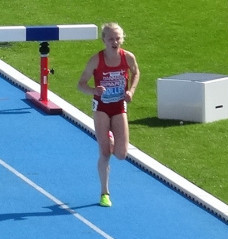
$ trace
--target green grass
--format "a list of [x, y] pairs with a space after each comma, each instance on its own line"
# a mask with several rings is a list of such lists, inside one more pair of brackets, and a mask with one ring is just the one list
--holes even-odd
[[[1, 0], [1, 16], [0, 25], [39, 25], [62, 24], [93, 23], [99, 26], [104, 22], [117, 21], [124, 28], [127, 35], [124, 47], [133, 52], [136, 56], [140, 67], [141, 77], [139, 86], [134, 97], [134, 101], [129, 106], [129, 120], [131, 139], [131, 143], [192, 182], [224, 201], [228, 204], [228, 172], [227, 167], [228, 143], [228, 120], [205, 124], [186, 123], [181, 127], [177, 121], [159, 120], [157, 114], [156, 78], [187, 72], [202, 72], [228, 74], [228, 30], [227, 26], [228, 16], [228, 5], [226, 0], [200, 0], [194, 1], [172, 0], [131, 0], [127, 1], [119, 0], [114, 1], [94, 0], [83, 1], [75, 0], [67, 0], [64, 4], [59, 0], [42, 0], [38, 1], [24, 0], [11, 1]], [[77, 91], [75, 87], [82, 71], [89, 57], [103, 47], [101, 40], [94, 41], [66, 42], [50, 42], [50, 68], [55, 68], [55, 75], [49, 77], [50, 89], [86, 113], [91, 116], [91, 109], [90, 98]], [[12, 43], [7, 47], [0, 47], [0, 58], [13, 66], [34, 80], [39, 81], [39, 43]]]

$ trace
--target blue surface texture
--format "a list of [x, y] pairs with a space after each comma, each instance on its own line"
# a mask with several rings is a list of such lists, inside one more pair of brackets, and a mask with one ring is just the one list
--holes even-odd
[[[37, 109], [25, 98], [25, 93], [0, 77], [0, 159], [8, 164], [75, 211], [113, 238], [124, 239], [128, 238], [133, 239], [224, 239], [228, 239], [228, 226], [218, 219], [143, 171], [126, 161], [119, 161], [113, 156], [111, 160], [110, 188], [113, 205], [111, 208], [103, 208], [98, 205], [100, 194], [100, 188], [97, 171], [98, 146], [96, 141], [76, 126], [59, 115], [48, 115]], [[0, 200], [0, 239], [24, 239], [29, 238], [44, 239], [71, 239], [75, 238], [86, 239], [105, 238], [82, 222], [41, 193], [4, 167], [0, 164], [0, 189], [1, 193]]]

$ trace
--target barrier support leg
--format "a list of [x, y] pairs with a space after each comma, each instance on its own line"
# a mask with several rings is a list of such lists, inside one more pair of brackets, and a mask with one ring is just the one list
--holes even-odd
[[52, 73], [53, 75], [54, 71], [53, 70], [49, 70], [48, 67], [48, 57], [49, 51], [50, 51], [48, 42], [44, 42], [40, 43], [40, 48], [39, 50], [41, 58], [40, 67], [40, 94], [37, 92], [27, 92], [26, 94], [26, 98], [30, 100], [37, 106], [49, 114], [60, 114], [62, 113], [62, 109], [49, 100], [48, 99], [48, 74]]

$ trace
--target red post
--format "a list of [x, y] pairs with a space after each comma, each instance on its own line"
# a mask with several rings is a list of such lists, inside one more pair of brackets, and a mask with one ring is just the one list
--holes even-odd
[[40, 101], [48, 101], [48, 76], [49, 72], [48, 65], [48, 56], [46, 55], [41, 55], [41, 70], [40, 68], [41, 73], [40, 84], [41, 88], [40, 95]]
[[48, 42], [43, 42], [41, 43], [40, 44], [40, 50], [39, 48], [41, 58], [40, 71], [40, 84], [41, 88], [40, 93], [40, 101], [47, 102], [48, 100], [48, 75], [50, 72], [48, 68], [48, 57], [49, 51], [50, 51]]

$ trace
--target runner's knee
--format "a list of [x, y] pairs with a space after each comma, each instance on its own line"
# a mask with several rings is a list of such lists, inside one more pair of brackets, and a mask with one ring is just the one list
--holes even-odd
[[109, 159], [111, 155], [110, 147], [105, 147], [107, 148], [100, 149], [100, 153], [102, 156], [102, 158]]
[[124, 160], [127, 156], [127, 151], [126, 150], [120, 151], [118, 151], [114, 150], [114, 155], [120, 160]]

